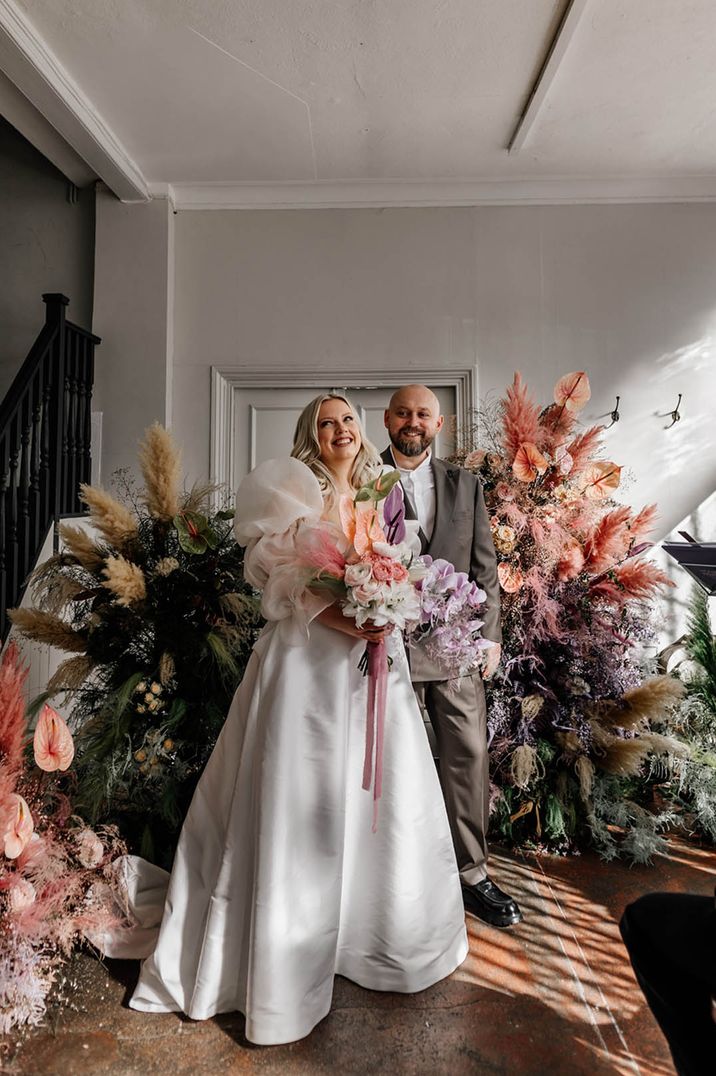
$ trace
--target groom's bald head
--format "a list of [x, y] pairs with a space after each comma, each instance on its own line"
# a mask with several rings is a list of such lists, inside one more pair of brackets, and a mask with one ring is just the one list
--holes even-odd
[[440, 404], [435, 394], [425, 385], [416, 383], [404, 386], [396, 390], [391, 397], [386, 413], [406, 406], [428, 408], [436, 419], [440, 417]]
[[389, 434], [394, 450], [403, 458], [396, 461], [402, 466], [407, 460], [411, 460], [411, 466], [421, 462], [443, 424], [443, 417], [440, 413], [439, 401], [433, 392], [426, 386], [419, 383], [400, 387], [392, 396], [384, 415], [384, 422]]

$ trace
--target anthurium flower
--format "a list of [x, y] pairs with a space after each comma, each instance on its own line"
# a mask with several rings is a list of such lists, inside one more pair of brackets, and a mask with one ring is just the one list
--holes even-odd
[[67, 770], [71, 763], [74, 756], [74, 743], [70, 732], [63, 718], [49, 705], [45, 704], [41, 712], [35, 731], [33, 744], [35, 761], [39, 768], [47, 772], [58, 770]]
[[380, 500], [386, 497], [400, 480], [400, 474], [397, 468], [382, 474], [372, 481], [361, 487], [357, 492], [355, 496], [355, 501], [359, 503], [365, 501], [371, 500], [377, 503]]
[[339, 501], [339, 516], [343, 533], [353, 545], [356, 552], [361, 555], [371, 550], [374, 542], [386, 542], [386, 537], [381, 526], [379, 515], [373, 503], [369, 501], [362, 501], [357, 503], [348, 495], [344, 495]]
[[27, 845], [34, 831], [34, 827], [30, 810], [24, 798], [18, 794], [11, 792], [6, 802], [6, 808], [3, 812], [2, 827], [0, 834], [0, 840], [2, 840], [4, 853], [7, 858], [14, 859], [20, 855]]
[[576, 371], [563, 376], [556, 384], [554, 390], [554, 399], [556, 404], [562, 406], [571, 413], [579, 412], [585, 405], [591, 397], [591, 390], [587, 374], [583, 371]]
[[597, 500], [609, 497], [611, 493], [619, 487], [620, 481], [621, 467], [610, 461], [598, 461], [591, 465], [584, 473], [583, 477], [586, 484], [582, 494], [591, 500]]
[[531, 482], [539, 475], [546, 471], [548, 464], [545, 458], [534, 444], [530, 442], [523, 442], [519, 447], [512, 465], [512, 469], [516, 478], [523, 482]]
[[187, 553], [201, 555], [209, 549], [215, 549], [219, 542], [219, 537], [213, 530], [206, 516], [196, 512], [184, 511], [174, 517], [173, 522], [177, 532], [180, 546]]
[[507, 562], [501, 562], [497, 568], [499, 583], [505, 592], [510, 593], [515, 593], [520, 590], [524, 582], [524, 577], [520, 568], [511, 565]]
[[372, 548], [374, 542], [386, 542], [386, 537], [381, 526], [379, 514], [374, 507], [357, 511], [356, 517], [356, 525], [355, 536], [353, 540], [354, 548], [359, 555], [369, 552]]

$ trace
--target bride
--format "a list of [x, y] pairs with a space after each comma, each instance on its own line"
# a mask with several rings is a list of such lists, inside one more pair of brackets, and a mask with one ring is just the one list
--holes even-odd
[[304, 1037], [330, 1010], [334, 978], [339, 973], [372, 990], [419, 992], [452, 972], [468, 954], [460, 885], [443, 800], [397, 632], [388, 641], [394, 660], [389, 676], [382, 795], [377, 831], [373, 833], [373, 800], [361, 787], [366, 715], [366, 681], [358, 668], [367, 641], [380, 641], [387, 629], [368, 625], [359, 630], [338, 606], [302, 587], [296, 569], [296, 534], [335, 516], [339, 496], [353, 492], [379, 472], [380, 463], [348, 401], [336, 395], [320, 395], [306, 407], [299, 419], [291, 458], [263, 463], [242, 482], [237, 495], [235, 535], [246, 546], [245, 575], [262, 593], [262, 611], [268, 622], [256, 645], [222, 731], [192, 800], [177, 850], [155, 947], [144, 963], [130, 1006], [148, 1012], [183, 1011], [195, 1020], [238, 1009], [246, 1015], [246, 1038], [257, 1044], [280, 1044]]

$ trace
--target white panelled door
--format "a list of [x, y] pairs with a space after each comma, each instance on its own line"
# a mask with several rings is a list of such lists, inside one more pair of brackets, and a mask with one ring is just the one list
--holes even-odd
[[[296, 422], [302, 409], [320, 392], [334, 392], [348, 396], [358, 412], [368, 437], [380, 452], [388, 445], [388, 439], [383, 420], [384, 411], [393, 392], [398, 386], [374, 388], [327, 385], [323, 388], [316, 387], [286, 388], [238, 387], [234, 389], [231, 437], [232, 473], [237, 483], [251, 469], [264, 460], [290, 454]], [[454, 385], [430, 385], [439, 400], [447, 424], [434, 443], [437, 456], [450, 454], [452, 442], [450, 431], [452, 418], [457, 412], [456, 390]]]

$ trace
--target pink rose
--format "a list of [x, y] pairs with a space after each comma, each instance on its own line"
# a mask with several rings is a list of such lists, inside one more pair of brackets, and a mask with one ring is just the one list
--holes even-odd
[[400, 562], [392, 561], [392, 577], [393, 581], [400, 583], [407, 581], [409, 577], [408, 571]]
[[372, 564], [372, 572], [373, 578], [379, 582], [388, 582], [394, 578], [393, 573], [393, 566], [394, 562], [390, 559], [385, 557], [374, 557]]
[[482, 449], [477, 449], [467, 455], [464, 461], [464, 467], [468, 469], [479, 469], [484, 461], [486, 454], [486, 450]]
[[508, 483], [504, 481], [499, 481], [495, 487], [495, 493], [498, 498], [503, 501], [506, 500], [514, 500], [515, 495], [514, 492]]

